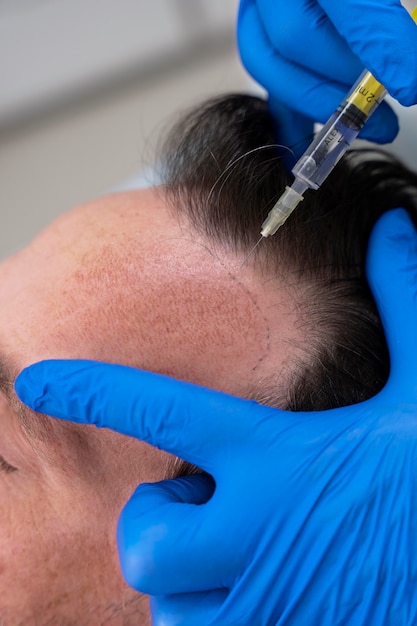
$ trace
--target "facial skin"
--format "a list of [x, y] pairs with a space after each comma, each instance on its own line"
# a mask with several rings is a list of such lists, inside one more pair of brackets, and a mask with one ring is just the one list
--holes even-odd
[[[249, 264], [240, 269], [242, 258], [210, 246], [170, 212], [161, 191], [152, 189], [109, 196], [78, 208], [60, 218], [23, 251], [0, 264], [0, 352], [13, 378], [22, 368], [38, 360], [53, 358], [86, 358], [122, 363], [155, 371], [244, 396], [255, 387], [261, 388], [272, 378], [283, 390], [301, 339], [297, 323], [295, 295], [277, 281], [263, 281]], [[104, 429], [70, 424], [24, 410], [7, 384], [0, 396], [0, 458], [0, 506], [0, 626], [132, 625], [149, 624], [147, 600], [126, 586], [119, 572], [114, 530], [122, 507], [139, 482], [161, 480], [169, 474], [172, 457], [141, 442]]]

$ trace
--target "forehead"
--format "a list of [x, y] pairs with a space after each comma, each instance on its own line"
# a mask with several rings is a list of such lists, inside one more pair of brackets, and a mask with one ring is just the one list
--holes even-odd
[[258, 335], [265, 335], [265, 321], [253, 292], [250, 270], [235, 274], [241, 260], [213, 249], [170, 213], [160, 192], [152, 189], [106, 197], [73, 210], [49, 227], [26, 249], [0, 266], [0, 340], [22, 367], [36, 360], [47, 358], [89, 358], [129, 364], [218, 387], [217, 381], [229, 377], [236, 361], [266, 349]]

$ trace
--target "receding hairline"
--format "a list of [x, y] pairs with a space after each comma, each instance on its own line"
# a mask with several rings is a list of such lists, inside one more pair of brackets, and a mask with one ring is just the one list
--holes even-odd
[[[368, 150], [353, 151], [342, 160], [322, 189], [309, 195], [277, 234], [261, 243], [249, 261], [265, 276], [280, 274], [306, 289], [305, 317], [311, 340], [302, 376], [291, 388], [291, 410], [319, 410], [358, 402], [374, 395], [384, 385], [389, 369], [389, 360], [381, 324], [365, 275], [365, 257], [369, 234], [377, 218], [385, 211], [402, 205], [417, 216], [417, 177], [393, 156], [372, 148]], [[278, 130], [273, 124], [264, 101], [241, 94], [228, 94], [206, 102], [187, 113], [173, 129], [162, 149], [162, 179], [172, 210], [184, 214], [198, 233], [232, 251], [247, 254], [259, 239], [260, 224], [289, 180], [281, 159], [274, 149]]]

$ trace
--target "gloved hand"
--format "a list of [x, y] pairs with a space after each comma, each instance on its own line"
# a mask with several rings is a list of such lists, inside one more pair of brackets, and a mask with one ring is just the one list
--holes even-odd
[[[297, 149], [300, 154], [306, 148], [304, 140], [312, 130], [311, 121], [325, 122], [338, 107], [365, 67], [386, 87], [391, 95], [405, 105], [417, 104], [417, 26], [398, 0], [241, 0], [237, 28], [238, 45], [242, 61], [247, 70], [269, 93], [271, 111], [281, 124], [278, 136], [280, 141]], [[366, 124], [360, 136], [379, 143], [387, 143], [394, 139], [398, 131], [398, 124], [395, 114], [384, 101]]]
[[118, 542], [122, 570], [129, 585], [151, 595], [154, 626], [188, 625], [245, 626], [281, 625], [410, 626], [417, 624], [417, 323], [417, 238], [407, 214], [401, 209], [384, 214], [373, 231], [368, 258], [369, 278], [382, 315], [392, 361], [390, 379], [381, 393], [363, 404], [325, 412], [289, 413], [131, 368], [84, 361], [46, 361], [24, 370], [16, 380], [16, 392], [33, 409], [65, 419], [106, 427], [135, 436], [198, 465], [215, 479], [204, 474], [139, 486], [119, 517]]

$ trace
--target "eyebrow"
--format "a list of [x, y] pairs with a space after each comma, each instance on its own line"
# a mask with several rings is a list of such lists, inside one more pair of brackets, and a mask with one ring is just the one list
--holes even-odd
[[36, 439], [46, 442], [50, 441], [52, 437], [52, 428], [51, 419], [46, 415], [34, 412], [21, 402], [17, 396], [14, 387], [14, 382], [21, 368], [17, 367], [12, 359], [0, 353], [0, 390], [6, 398], [22, 429], [30, 440]]

